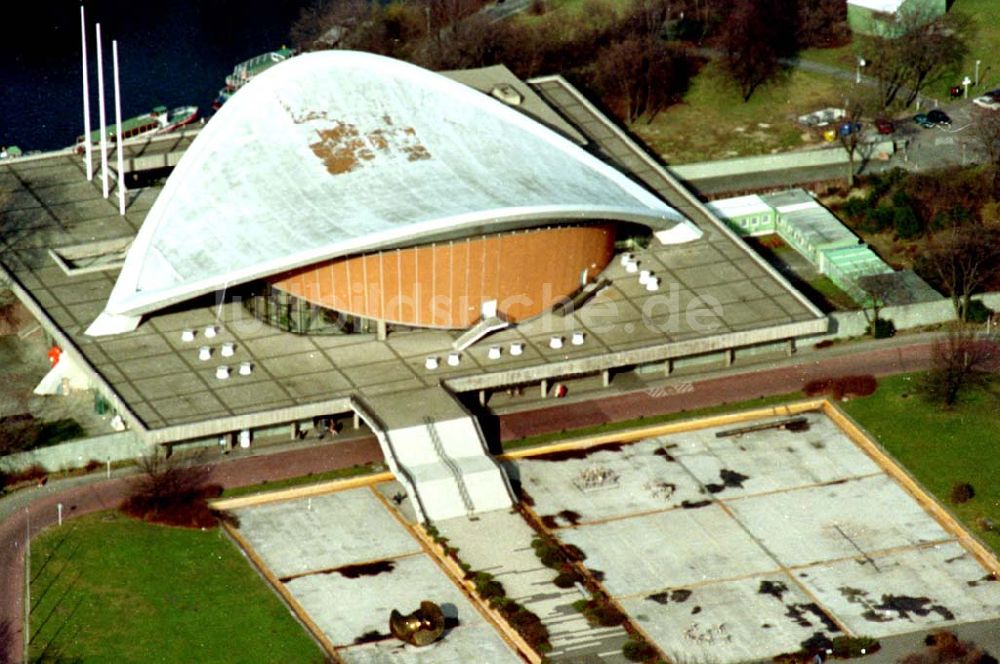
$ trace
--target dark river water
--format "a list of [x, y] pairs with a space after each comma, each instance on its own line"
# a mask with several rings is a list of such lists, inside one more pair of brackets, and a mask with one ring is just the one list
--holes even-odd
[[[210, 116], [213, 98], [236, 63], [287, 44], [289, 27], [309, 0], [221, 0], [153, 2], [110, 0], [86, 0], [90, 62], [92, 125], [97, 126], [96, 45], [93, 24], [100, 21], [103, 36], [107, 118], [113, 123], [114, 112], [111, 67], [111, 39], [118, 39], [123, 118], [141, 114], [160, 104], [168, 106], [197, 105], [202, 116]], [[5, 25], [0, 43], [0, 145], [16, 145], [23, 150], [47, 150], [70, 146], [83, 131], [83, 116], [79, 0], [37, 0], [27, 4], [0, 2], [0, 25]]]

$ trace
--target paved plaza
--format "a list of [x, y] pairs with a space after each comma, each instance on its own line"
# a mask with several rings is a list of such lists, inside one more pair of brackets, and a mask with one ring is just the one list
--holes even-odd
[[[649, 291], [615, 259], [599, 277], [606, 287], [570, 314], [549, 313], [497, 333], [461, 352], [456, 365], [444, 363], [460, 331], [434, 330], [395, 330], [383, 342], [370, 335], [304, 336], [281, 331], [253, 318], [242, 303], [246, 296], [235, 283], [220, 292], [147, 315], [137, 330], [113, 337], [91, 338], [82, 333], [104, 308], [118, 275], [122, 257], [163, 188], [155, 179], [129, 191], [126, 215], [118, 216], [117, 200], [102, 198], [99, 181], [86, 182], [81, 157], [65, 153], [15, 160], [0, 166], [0, 204], [5, 216], [3, 269], [12, 276], [17, 294], [70, 357], [89, 370], [130, 427], [152, 443], [186, 441], [351, 412], [350, 397], [395, 394], [404, 402], [408, 392], [445, 383], [453, 392], [488, 390], [644, 365], [756, 346], [782, 350], [795, 338], [826, 332], [827, 320], [653, 161], [561, 80], [552, 79], [536, 85], [546, 102], [572, 118], [605, 161], [631, 174], [698, 225], [704, 236], [690, 243], [635, 248], [634, 259], [659, 279], [659, 290]], [[427, 369], [428, 356], [438, 358], [437, 369]], [[189, 341], [181, 341], [184, 330], [195, 332]], [[565, 342], [552, 347], [553, 335]]]
[[[500, 664], [522, 661], [462, 593], [368, 488], [357, 488], [321, 496], [235, 509], [241, 535], [337, 650], [338, 655], [346, 662], [361, 663], [390, 661], [414, 664], [465, 664], [476, 660]], [[448, 622], [444, 638], [422, 649], [399, 642], [389, 634], [388, 620], [392, 608], [406, 614], [416, 610], [425, 598], [440, 604]]]
[[809, 413], [804, 428], [773, 428], [717, 438], [718, 428], [703, 429], [622, 445], [612, 444], [517, 461], [518, 480], [534, 502], [534, 509], [564, 542], [578, 546], [586, 555], [586, 566], [604, 572], [604, 587], [674, 661], [740, 662], [794, 651], [815, 634], [887, 637], [934, 627], [1000, 619], [1000, 586], [956, 538], [824, 415]]

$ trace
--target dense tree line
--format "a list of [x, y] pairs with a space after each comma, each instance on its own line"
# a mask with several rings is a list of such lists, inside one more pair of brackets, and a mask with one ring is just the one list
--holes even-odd
[[[800, 46], [833, 45], [848, 37], [843, 0], [635, 0], [617, 12], [609, 3], [592, 0], [583, 6], [587, 20], [570, 26], [557, 21], [499, 20], [483, 10], [484, 0], [416, 0], [383, 5], [372, 0], [321, 0], [303, 11], [290, 32], [293, 42], [305, 48], [340, 48], [369, 51], [401, 59], [435, 70], [466, 68], [504, 64], [521, 78], [559, 72], [581, 87], [593, 89], [620, 119], [631, 123], [642, 117], [652, 118], [661, 110], [682, 97], [701, 61], [692, 48], [701, 46], [727, 53], [731, 72], [740, 85], [745, 99], [780, 69], [777, 58], [792, 56]], [[531, 9], [543, 12], [545, 0], [536, 0]]]

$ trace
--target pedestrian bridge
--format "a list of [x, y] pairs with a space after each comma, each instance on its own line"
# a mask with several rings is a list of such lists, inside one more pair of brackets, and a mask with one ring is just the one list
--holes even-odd
[[352, 408], [377, 436], [387, 464], [410, 497], [418, 520], [422, 522], [435, 521], [509, 508], [514, 504], [513, 492], [508, 479], [489, 451], [479, 424], [444, 387], [435, 387], [403, 395], [380, 395], [376, 397], [352, 397]]

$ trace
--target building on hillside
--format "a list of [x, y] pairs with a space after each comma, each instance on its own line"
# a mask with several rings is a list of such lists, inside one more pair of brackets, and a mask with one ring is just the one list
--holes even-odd
[[[751, 195], [712, 201], [707, 206], [742, 236], [759, 236], [775, 233], [787, 244], [808, 260], [812, 266], [860, 304], [866, 301], [867, 295], [858, 281], [867, 276], [891, 274], [895, 271], [831, 212], [801, 188], [760, 195]], [[899, 277], [898, 304], [933, 300], [941, 296], [910, 270]]]
[[[827, 332], [828, 321], [817, 308], [580, 92], [559, 75], [520, 81], [502, 66], [440, 74], [371, 54], [331, 51], [293, 57], [252, 79], [189, 141], [151, 142], [150, 149], [165, 150], [156, 163], [131, 160], [132, 172], [178, 164], [167, 178], [140, 177], [124, 216], [102, 194], [99, 183], [82, 181], [79, 156], [60, 153], [0, 162], [4, 220], [26, 231], [11, 240], [0, 257], [0, 274], [62, 351], [62, 358], [79, 366], [122, 424], [149, 446], [247, 445], [258, 440], [299, 440], [321, 422], [340, 419], [403, 435], [433, 436], [425, 419], [457, 420], [464, 403], [488, 404], [491, 395], [517, 386], [549, 397], [568, 380], [593, 376], [610, 388], [616, 374], [664, 374], [794, 351], [798, 340]], [[462, 395], [462, 405], [439, 402]]]
[[908, 12], [919, 12], [928, 17], [944, 15], [948, 8], [948, 0], [847, 0], [847, 17], [850, 28], [856, 33], [868, 35], [892, 37], [896, 34], [900, 18]]
[[[479, 323], [516, 322], [535, 317], [585, 287], [608, 265], [617, 247], [648, 243], [654, 233], [660, 242], [687, 242], [702, 235], [698, 228], [671, 207], [615, 169], [502, 102], [452, 80], [403, 62], [361, 53], [325, 51], [295, 57], [255, 77], [213, 119], [171, 175], [131, 247], [106, 308], [88, 332], [96, 335], [134, 330], [142, 315], [225, 288], [242, 287], [251, 312], [274, 324], [296, 332], [384, 331], [392, 326], [465, 330]], [[321, 76], [337, 85], [314, 84]]]
[[794, 189], [762, 196], [762, 200], [775, 210], [777, 232], [784, 240], [817, 267], [820, 272], [825, 274], [826, 261], [825, 256], [831, 250], [858, 245], [862, 241], [834, 215], [803, 189]]
[[726, 220], [737, 233], [743, 236], [757, 236], [771, 234], [776, 232], [775, 220], [776, 214], [774, 208], [769, 205], [758, 195], [749, 195], [739, 197], [708, 202], [707, 207], [722, 219]]

